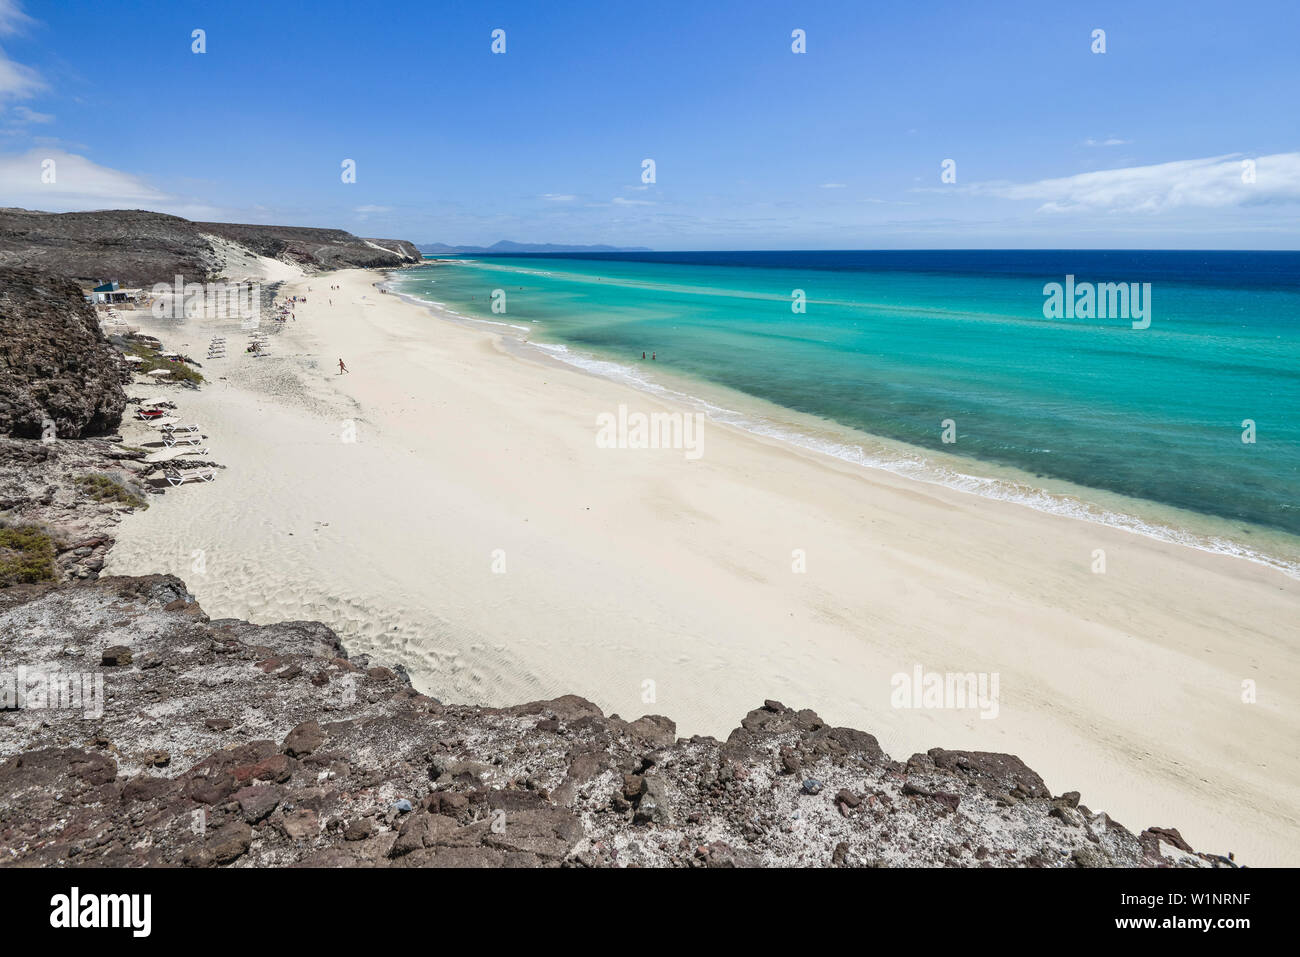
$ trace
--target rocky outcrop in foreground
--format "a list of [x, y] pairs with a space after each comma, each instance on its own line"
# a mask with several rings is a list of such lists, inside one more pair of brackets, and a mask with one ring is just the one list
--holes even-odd
[[[167, 467], [142, 462], [144, 450], [122, 448], [119, 436], [71, 441], [44, 442], [0, 437], [0, 587], [11, 583], [14, 557], [4, 541], [4, 530], [27, 529], [37, 538], [29, 540], [28, 545], [43, 543], [49, 557], [43, 569], [32, 568], [22, 580], [31, 581], [43, 579], [65, 581], [97, 578], [116, 537], [118, 523], [134, 509], [147, 507], [149, 493], [161, 493], [150, 485], [151, 470]], [[7, 649], [0, 634], [0, 662], [6, 661]]]
[[181, 581], [169, 575], [58, 585], [26, 585], [0, 591], [0, 718], [0, 861], [8, 865], [416, 866], [1217, 866], [1228, 860], [1191, 851], [1176, 831], [1154, 828], [1137, 835], [1080, 803], [1077, 792], [1052, 797], [1039, 776], [1012, 755], [932, 750], [901, 763], [888, 757], [869, 733], [827, 726], [816, 714], [770, 701], [747, 715], [724, 743], [704, 736], [678, 740], [672, 720], [652, 715], [628, 722], [574, 696], [504, 708], [446, 705], [413, 689], [403, 673], [345, 653], [337, 637], [320, 622], [289, 622], [267, 626], [207, 618]]
[[225, 259], [209, 237], [214, 235], [237, 243], [254, 253], [299, 264], [310, 271], [354, 267], [396, 267], [423, 260], [413, 244], [395, 240], [365, 240], [342, 230], [293, 227], [193, 222], [180, 217], [140, 210], [115, 210], [58, 214], [11, 208], [0, 209], [0, 265], [31, 267], [86, 281], [114, 279], [126, 285], [150, 285], [160, 282], [171, 283], [178, 274], [195, 283], [218, 277]]
[[93, 307], [86, 303], [76, 282], [34, 270], [0, 268], [0, 434], [40, 439], [46, 422], [52, 423], [57, 437], [72, 438], [109, 433], [118, 427], [127, 400], [122, 383], [130, 378], [120, 353], [109, 344], [101, 331]]

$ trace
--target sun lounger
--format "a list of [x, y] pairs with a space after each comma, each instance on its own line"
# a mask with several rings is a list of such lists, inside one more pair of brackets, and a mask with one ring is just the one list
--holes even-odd
[[202, 441], [202, 437], [197, 433], [181, 433], [177, 434], [169, 433], [164, 433], [162, 437], [164, 444], [168, 446], [183, 445], [197, 445]]
[[148, 421], [165, 417], [167, 413], [163, 410], [159, 409], [142, 409], [136, 411], [136, 418], [141, 420]]
[[162, 426], [162, 431], [167, 432], [173, 432], [186, 433], [197, 432], [200, 428], [198, 424], [170, 424]]
[[143, 461], [149, 463], [156, 463], [167, 462], [185, 456], [208, 456], [211, 450], [207, 447], [172, 447], [158, 450], [150, 453], [144, 457]]
[[215, 470], [195, 470], [169, 471], [164, 472], [164, 477], [170, 486], [178, 486], [190, 482], [200, 481], [209, 482], [213, 481], [215, 477]]

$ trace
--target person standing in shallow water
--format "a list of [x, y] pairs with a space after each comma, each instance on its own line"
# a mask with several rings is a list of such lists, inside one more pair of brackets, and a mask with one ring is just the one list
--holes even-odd
[[339, 374], [349, 373], [349, 371], [346, 367], [343, 360], [341, 358], [338, 360], [339, 370]]

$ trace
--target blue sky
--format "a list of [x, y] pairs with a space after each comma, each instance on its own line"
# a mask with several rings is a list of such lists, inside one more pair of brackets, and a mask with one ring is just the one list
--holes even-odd
[[[47, 209], [150, 207], [202, 219], [342, 227], [364, 235], [459, 243], [518, 241], [643, 245], [661, 249], [1028, 247], [1300, 248], [1300, 2], [1284, 0], [1242, 2], [861, 2], [429, 2], [148, 2], [0, 0], [0, 204]], [[806, 30], [807, 53], [792, 53], [791, 31]], [[506, 30], [506, 53], [491, 53], [491, 31]], [[356, 160], [356, 183], [340, 181], [344, 159]], [[194, 29], [206, 31], [206, 53], [192, 53]], [[55, 159], [55, 183], [41, 182], [43, 160]], [[1105, 30], [1106, 53], [1091, 52], [1095, 29]], [[641, 182], [645, 158], [655, 160], [656, 182]], [[940, 181], [946, 159], [955, 161], [956, 182]]]

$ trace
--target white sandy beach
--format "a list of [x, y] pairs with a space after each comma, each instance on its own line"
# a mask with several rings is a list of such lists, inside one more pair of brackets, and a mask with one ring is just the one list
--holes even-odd
[[[451, 322], [375, 289], [378, 273], [350, 271], [296, 280], [283, 291], [308, 296], [259, 360], [248, 357], [237, 322], [170, 322], [132, 313], [130, 322], [204, 363], [203, 390], [138, 384], [134, 395], [174, 394], [182, 421], [199, 423], [221, 471], [214, 482], [173, 489], [124, 523], [105, 574], [177, 573], [212, 617], [323, 620], [338, 630], [354, 653], [370, 651], [407, 665], [420, 689], [443, 700], [505, 704], [575, 692], [620, 715], [667, 714], [684, 734], [724, 735], [767, 697], [816, 710], [826, 721], [867, 730], [898, 760], [932, 747], [1012, 752], [1042, 774], [1055, 794], [1072, 789], [1128, 827], [1177, 826], [1197, 850], [1236, 854], [1242, 863], [1300, 865], [1300, 659], [1296, 645], [1300, 582], [1258, 565], [853, 466], [709, 421], [697, 461], [676, 450], [598, 448], [596, 422], [600, 413], [671, 411], [662, 400], [506, 346], [503, 328]], [[929, 671], [999, 673], [999, 712], [892, 708], [891, 676], [919, 665]], [[229, 337], [228, 358], [204, 360], [206, 342], [214, 333]], [[1092, 573], [1093, 550], [1105, 549], [1107, 573]], [[1258, 685], [1258, 703], [1241, 700], [1247, 678]], [[806, 553], [806, 573], [791, 571], [796, 548]]]

